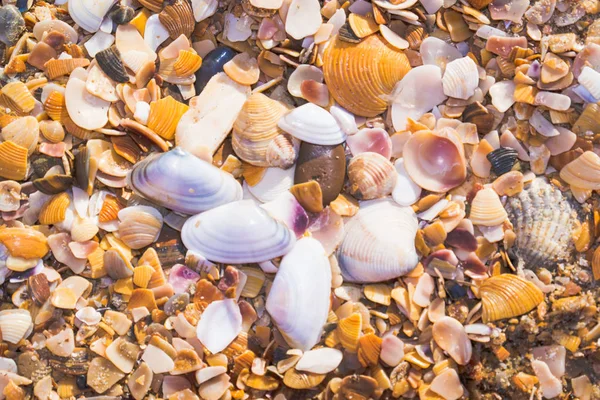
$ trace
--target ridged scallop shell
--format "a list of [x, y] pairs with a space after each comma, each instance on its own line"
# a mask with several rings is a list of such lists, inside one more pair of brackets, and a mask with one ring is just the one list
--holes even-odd
[[170, 96], [166, 97], [150, 103], [150, 109], [147, 126], [166, 140], [172, 140], [175, 134], [178, 122], [189, 108], [187, 105], [176, 100]]
[[128, 184], [137, 194], [159, 205], [181, 213], [192, 214], [199, 213], [242, 198], [242, 187], [231, 175], [179, 148], [176, 148], [166, 153], [149, 157], [135, 165], [128, 177]]
[[190, 250], [198, 252], [211, 261], [236, 264], [266, 261], [284, 255], [290, 251], [295, 242], [295, 236], [286, 226], [272, 218], [251, 200], [244, 200], [227, 204], [202, 213], [188, 219], [182, 228], [181, 235], [184, 245]]
[[195, 51], [191, 50], [183, 50], [179, 52], [177, 60], [173, 66], [175, 73], [179, 76], [187, 76], [193, 74], [201, 67], [202, 63], [202, 59]]
[[485, 226], [496, 226], [501, 224], [507, 219], [507, 214], [503, 206], [497, 193], [491, 188], [485, 188], [477, 192], [471, 203], [469, 218], [473, 224]]
[[595, 153], [591, 151], [586, 151], [580, 156], [563, 167], [560, 172], [560, 177], [566, 182], [574, 187], [589, 190], [596, 190], [600, 189], [600, 157]]
[[351, 159], [348, 165], [348, 177], [350, 185], [350, 193], [356, 198], [360, 200], [370, 200], [386, 196], [392, 192], [396, 183], [397, 175], [394, 165], [387, 159], [378, 153], [370, 152], [366, 152], [357, 155]]
[[27, 175], [27, 171], [28, 149], [18, 145], [11, 141], [6, 141], [1, 143], [0, 144], [0, 177], [15, 180], [24, 180]]
[[90, 62], [88, 59], [82, 58], [67, 58], [65, 59], [53, 59], [47, 62], [44, 66], [49, 79], [55, 79], [59, 77], [71, 74], [76, 68], [81, 67], [85, 67], [89, 66]]
[[479, 83], [479, 75], [477, 66], [473, 60], [469, 57], [464, 57], [450, 62], [446, 66], [442, 81], [445, 95], [451, 97], [465, 100], [472, 96]]
[[171, 39], [175, 39], [182, 34], [189, 38], [195, 27], [195, 21], [192, 8], [190, 2], [187, 0], [176, 0], [173, 2], [165, 6], [159, 14], [159, 19], [168, 31]]
[[352, 353], [356, 353], [358, 349], [359, 339], [362, 329], [362, 317], [360, 313], [356, 312], [346, 317], [339, 320], [336, 332], [341, 344], [346, 350]]
[[69, 15], [73, 20], [73, 21], [83, 29], [89, 32], [93, 33], [99, 30], [101, 24], [105, 16], [115, 2], [115, 0], [98, 1], [94, 0], [82, 0], [78, 1], [69, 1], [68, 6]]
[[418, 226], [416, 216], [410, 207], [402, 207], [387, 199], [363, 202], [357, 214], [345, 223], [345, 236], [337, 251], [337, 255], [344, 281], [351, 282], [377, 282], [395, 278], [407, 274], [417, 266], [418, 258], [414, 244]]
[[28, 155], [32, 155], [37, 146], [39, 138], [39, 124], [36, 118], [32, 116], [27, 116], [16, 119], [1, 129], [2, 140], [11, 141], [18, 145], [28, 149]]
[[379, 31], [379, 26], [376, 22], [372, 15], [368, 14], [363, 16], [355, 13], [351, 13], [348, 18], [348, 22], [353, 32], [356, 36], [360, 38], [364, 38]]
[[484, 323], [491, 322], [502, 319], [507, 319], [519, 316], [532, 310], [540, 304], [544, 299], [544, 294], [536, 285], [519, 276], [510, 274], [502, 274], [486, 279], [480, 287], [483, 310], [482, 318]]
[[55, 195], [43, 205], [40, 211], [39, 216], [39, 222], [44, 225], [52, 225], [61, 222], [65, 220], [66, 214], [67, 209], [71, 203], [69, 195], [65, 192]]
[[95, 58], [98, 63], [98, 65], [105, 74], [114, 81], [121, 83], [129, 82], [129, 77], [124, 65], [119, 51], [116, 46], [112, 46], [97, 53]]
[[19, 81], [7, 83], [1, 90], [2, 98], [6, 100], [9, 106], [20, 113], [28, 113], [32, 111], [35, 106], [35, 99], [32, 94], [24, 83]]
[[0, 311], [0, 331], [2, 335], [2, 340], [11, 343], [16, 344], [28, 334], [32, 329], [32, 319], [29, 311], [21, 309], [11, 309]]
[[138, 2], [151, 11], [157, 13], [161, 11], [165, 0], [138, 0], [140, 1]]
[[574, 250], [573, 232], [577, 230], [578, 220], [578, 207], [574, 201], [568, 200], [560, 190], [542, 178], [538, 178], [516, 196], [507, 197], [505, 207], [509, 219], [513, 225], [516, 236], [516, 240], [512, 250], [519, 259], [519, 264], [533, 270], [542, 267], [554, 267], [558, 262], [571, 260]]
[[117, 214], [120, 221], [119, 226], [119, 235], [122, 241], [128, 246], [133, 249], [140, 249], [149, 245], [157, 240], [163, 225], [163, 219], [161, 214], [154, 208], [146, 206], [134, 206], [123, 209]]
[[55, 90], [50, 93], [46, 99], [44, 103], [44, 108], [49, 117], [53, 120], [58, 122], [62, 121], [66, 117], [68, 117], [65, 101], [64, 94], [59, 91]]
[[306, 237], [299, 240], [288, 254], [283, 257], [267, 299], [266, 308], [277, 327], [292, 348], [298, 348], [304, 351], [311, 349], [319, 340], [329, 312], [331, 283], [331, 270], [327, 256], [321, 244], [315, 239]]
[[326, 110], [312, 103], [307, 103], [294, 109], [279, 120], [278, 125], [282, 130], [303, 141], [314, 144], [321, 145], [336, 145], [346, 141], [346, 134], [341, 130], [334, 117]]
[[334, 99], [343, 107], [354, 114], [367, 117], [373, 117], [385, 111], [388, 106], [384, 96], [390, 95], [394, 87], [411, 68], [408, 59], [405, 54], [388, 45], [378, 34], [373, 34], [357, 44], [349, 43], [336, 38], [328, 46], [325, 51], [323, 69], [325, 81]]
[[[232, 145], [235, 152], [241, 159], [253, 165], [262, 167], [275, 166], [280, 165], [272, 165], [267, 162], [267, 152], [271, 144], [275, 138], [284, 133], [277, 125], [279, 120], [289, 109], [280, 102], [273, 100], [261, 93], [253, 93], [245, 102], [233, 126]], [[285, 161], [281, 167], [290, 167], [289, 162]]]

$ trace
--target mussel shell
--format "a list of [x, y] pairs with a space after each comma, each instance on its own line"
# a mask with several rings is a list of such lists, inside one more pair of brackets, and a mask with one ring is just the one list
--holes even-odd
[[195, 88], [197, 94], [201, 93], [204, 88], [210, 79], [216, 74], [223, 71], [223, 66], [236, 55], [235, 51], [227, 47], [219, 46], [212, 50], [203, 58], [201, 68], [194, 74], [196, 75]]
[[108, 15], [115, 24], [120, 25], [126, 24], [130, 22], [133, 18], [135, 14], [134, 9], [130, 7], [123, 4], [119, 4], [108, 13]]
[[516, 161], [518, 156], [518, 152], [511, 148], [506, 148], [500, 147], [487, 154], [487, 158], [490, 162], [492, 166], [493, 171], [499, 176], [504, 174], [510, 171], [513, 167]]
[[129, 77], [121, 59], [120, 53], [116, 46], [112, 46], [95, 54], [99, 66], [106, 75], [116, 82], [124, 83], [129, 81]]
[[45, 194], [57, 194], [63, 192], [68, 189], [73, 185], [73, 177], [68, 175], [60, 174], [45, 177], [36, 179], [33, 181], [33, 185], [40, 191]]
[[351, 43], [360, 43], [361, 39], [361, 38], [356, 35], [352, 30], [349, 24], [345, 23], [340, 29], [338, 33], [338, 38], [343, 41]]
[[479, 133], [488, 133], [493, 129], [494, 125], [494, 115], [485, 107], [479, 102], [475, 102], [467, 107], [463, 113], [463, 122], [469, 122], [477, 125], [477, 129]]

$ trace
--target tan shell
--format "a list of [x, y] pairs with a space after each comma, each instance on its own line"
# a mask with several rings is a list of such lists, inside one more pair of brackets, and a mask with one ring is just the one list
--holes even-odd
[[353, 32], [356, 36], [360, 38], [364, 38], [375, 33], [379, 30], [379, 26], [371, 14], [368, 14], [364, 16], [355, 13], [351, 13], [348, 18], [348, 22]]
[[258, 82], [260, 72], [257, 59], [246, 53], [240, 53], [235, 56], [223, 66], [223, 70], [231, 79], [240, 84], [245, 85], [252, 85]]
[[39, 137], [39, 125], [37, 119], [31, 116], [27, 116], [16, 119], [4, 127], [3, 127], [1, 132], [3, 140], [7, 141], [11, 141], [18, 145], [28, 149], [28, 155], [32, 155], [37, 146]]
[[346, 350], [353, 353], [357, 352], [359, 340], [362, 328], [362, 317], [360, 313], [354, 313], [347, 317], [340, 320], [337, 327], [336, 331], [342, 345]]
[[348, 177], [350, 185], [350, 194], [360, 200], [370, 200], [386, 196], [390, 194], [394, 188], [397, 178], [396, 170], [393, 164], [383, 156], [377, 153], [371, 152], [366, 152], [357, 155], [351, 159], [348, 165]]
[[16, 257], [20, 257], [26, 259], [37, 259], [42, 258], [48, 253], [49, 249], [47, 242], [46, 236], [42, 233], [36, 230], [29, 228], [0, 228], [0, 243], [6, 246], [11, 256]]
[[397, 50], [388, 44], [377, 34], [372, 34], [357, 44], [342, 41], [337, 37], [333, 39], [326, 49], [323, 57], [324, 61], [323, 70], [325, 81], [334, 99], [343, 107], [354, 114], [367, 117], [374, 117], [387, 109], [387, 103], [384, 97], [391, 94], [394, 87], [411, 68], [408, 59], [404, 53]]
[[138, 260], [138, 265], [149, 264], [155, 271], [150, 280], [147, 286], [149, 288], [153, 288], [158, 287], [166, 283], [166, 279], [161, 264], [160, 260], [156, 251], [154, 248], [148, 248]]
[[496, 226], [501, 224], [507, 219], [507, 214], [503, 206], [497, 193], [491, 188], [486, 188], [477, 192], [471, 204], [469, 218], [473, 224], [485, 226]]
[[175, 0], [175, 1], [165, 6], [159, 14], [159, 20], [165, 27], [169, 33], [171, 39], [176, 39], [182, 34], [189, 38], [196, 24], [190, 1], [184, 0]]
[[192, 50], [181, 50], [177, 59], [173, 66], [175, 73], [179, 76], [188, 76], [195, 73], [202, 65], [202, 58]]
[[480, 292], [483, 305], [483, 322], [486, 323], [502, 319], [506, 319], [516, 317], [526, 313], [538, 306], [544, 299], [544, 295], [540, 289], [532, 283], [519, 276], [510, 274], [504, 274], [491, 277], [484, 281], [480, 288]]
[[147, 264], [143, 264], [138, 266], [134, 268], [133, 275], [133, 283], [137, 286], [143, 288], [147, 288], [150, 281], [155, 271], [153, 267]]
[[52, 225], [64, 221], [66, 214], [67, 209], [71, 203], [69, 195], [65, 192], [63, 192], [52, 197], [45, 203], [40, 211], [39, 216], [39, 223], [46, 225]]
[[58, 143], [64, 140], [65, 134], [64, 128], [60, 122], [52, 120], [44, 120], [39, 123], [39, 128], [40, 132], [45, 139], [52, 143]]
[[283, 381], [284, 385], [290, 388], [299, 390], [304, 389], [309, 389], [315, 387], [321, 383], [325, 378], [328, 374], [318, 374], [307, 372], [301, 372], [291, 368], [285, 372]]
[[3, 98], [9, 107], [20, 113], [28, 113], [32, 111], [35, 106], [35, 99], [32, 94], [24, 83], [19, 81], [15, 81], [5, 85], [0, 92]]
[[600, 189], [600, 157], [595, 153], [591, 151], [586, 151], [580, 156], [563, 167], [560, 172], [560, 177], [566, 182], [574, 187], [583, 189], [594, 190]]

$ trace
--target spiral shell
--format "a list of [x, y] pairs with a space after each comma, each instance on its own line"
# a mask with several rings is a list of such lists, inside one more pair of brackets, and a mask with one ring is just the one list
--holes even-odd
[[563, 167], [560, 172], [560, 178], [572, 186], [577, 188], [589, 190], [596, 190], [600, 189], [600, 157], [595, 153], [591, 151], [586, 151], [580, 156]]
[[510, 274], [502, 274], [488, 278], [484, 281], [480, 288], [481, 297], [483, 305], [483, 313], [482, 317], [484, 323], [492, 322], [497, 320], [517, 317], [530, 311], [542, 302], [544, 298], [542, 291], [532, 283], [519, 276]]
[[380, 154], [372, 152], [364, 152], [352, 158], [348, 165], [348, 175], [350, 186], [350, 194], [360, 200], [369, 200], [386, 196], [391, 193], [396, 183], [397, 175], [395, 168], [391, 162]]
[[163, 219], [161, 214], [154, 208], [146, 206], [135, 206], [128, 207], [119, 211], [118, 216], [120, 221], [119, 226], [119, 234], [122, 241], [128, 246], [133, 249], [139, 249], [148, 246], [157, 240], [163, 225]]
[[325, 51], [323, 70], [325, 80], [333, 98], [343, 107], [354, 114], [367, 117], [373, 117], [385, 111], [387, 107], [384, 97], [391, 94], [394, 87], [411, 68], [408, 59], [405, 54], [389, 45], [377, 34], [372, 34], [358, 44], [348, 43], [335, 37]]

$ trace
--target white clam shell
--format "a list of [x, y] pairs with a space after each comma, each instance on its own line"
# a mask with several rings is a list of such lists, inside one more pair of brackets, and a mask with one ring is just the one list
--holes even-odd
[[288, 191], [294, 185], [294, 180], [295, 166], [288, 169], [283, 169], [274, 167], [270, 168], [267, 168], [261, 180], [255, 186], [248, 186], [248, 189], [253, 196], [262, 202], [268, 202], [274, 200], [282, 194]]
[[78, 76], [84, 77], [85, 71], [83, 68], [77, 68], [70, 77], [67, 83], [65, 93], [66, 106], [69, 116], [75, 124], [82, 128], [90, 130], [99, 129], [105, 126], [108, 121], [108, 111], [111, 103], [89, 93], [86, 88], [86, 83], [84, 79], [79, 79]]
[[209, 163], [198, 158], [180, 148], [176, 148], [168, 152], [148, 158], [136, 164], [128, 176], [128, 184], [137, 194], [159, 205], [180, 213], [193, 214], [208, 210], [227, 203], [242, 199], [242, 187], [229, 173], [223, 171]]
[[287, 254], [295, 243], [295, 234], [283, 224], [269, 216], [267, 212], [258, 206], [251, 200], [243, 200], [224, 205], [194, 216], [187, 220], [182, 229], [181, 235], [186, 248], [201, 254], [211, 261], [226, 263], [237, 264], [266, 261]]
[[285, 23], [285, 29], [287, 33], [295, 39], [300, 40], [317, 32], [321, 25], [322, 21], [320, 10], [320, 5], [318, 0], [292, 0], [291, 4], [290, 4]]
[[69, 14], [75, 23], [85, 30], [93, 33], [99, 30], [105, 15], [115, 3], [115, 0], [72, 0], [68, 2], [68, 8]]
[[322, 348], [316, 349], [305, 352], [295, 366], [295, 370], [310, 372], [320, 374], [325, 374], [334, 370], [341, 362], [343, 358], [343, 354], [340, 350], [324, 347]]
[[449, 62], [446, 67], [443, 78], [443, 84], [444, 94], [450, 97], [466, 100], [473, 95], [479, 83], [479, 75], [477, 66], [471, 58], [467, 57], [465, 57]]
[[282, 130], [303, 141], [314, 144], [321, 145], [334, 145], [342, 143], [346, 140], [346, 134], [341, 130], [334, 117], [326, 110], [312, 103], [308, 103], [296, 108], [281, 118], [278, 125]]
[[358, 213], [346, 222], [345, 227], [346, 233], [342, 242], [338, 249], [337, 254], [344, 281], [349, 282], [378, 282], [396, 278], [412, 271], [418, 263], [418, 257], [414, 245], [414, 241], [418, 227], [416, 215], [411, 207], [401, 207], [389, 199], [383, 199], [361, 203]]
[[97, 31], [89, 40], [85, 42], [84, 46], [88, 52], [91, 57], [95, 57], [97, 53], [110, 47], [114, 43], [115, 39], [113, 35], [101, 31]]
[[404, 159], [402, 158], [396, 160], [394, 164], [397, 174], [398, 174], [396, 184], [392, 192], [392, 197], [396, 203], [402, 206], [410, 206], [416, 202], [420, 197], [422, 190], [422, 188], [415, 183], [410, 177], [404, 165]]
[[501, 81], [492, 85], [489, 90], [489, 93], [492, 98], [492, 104], [497, 108], [499, 112], [505, 112], [515, 103], [514, 96], [514, 92], [517, 85], [512, 81]]
[[234, 299], [225, 299], [211, 302], [204, 311], [197, 326], [197, 336], [201, 343], [210, 351], [215, 354], [226, 348], [238, 335], [242, 330], [242, 316], [239, 307]]
[[266, 308], [274, 322], [290, 346], [306, 351], [313, 347], [319, 340], [329, 312], [331, 283], [331, 271], [328, 259], [323, 248], [317, 240], [310, 238], [303, 238], [297, 242], [293, 249], [283, 258], [267, 299]]
[[2, 340], [11, 343], [16, 344], [30, 332], [32, 328], [32, 319], [29, 311], [21, 309], [11, 309], [0, 311], [0, 331], [2, 335]]
[[282, 222], [299, 237], [303, 235], [307, 228], [309, 223], [309, 219], [308, 215], [292, 193], [288, 191], [286, 191], [273, 200], [261, 205], [272, 217]]

